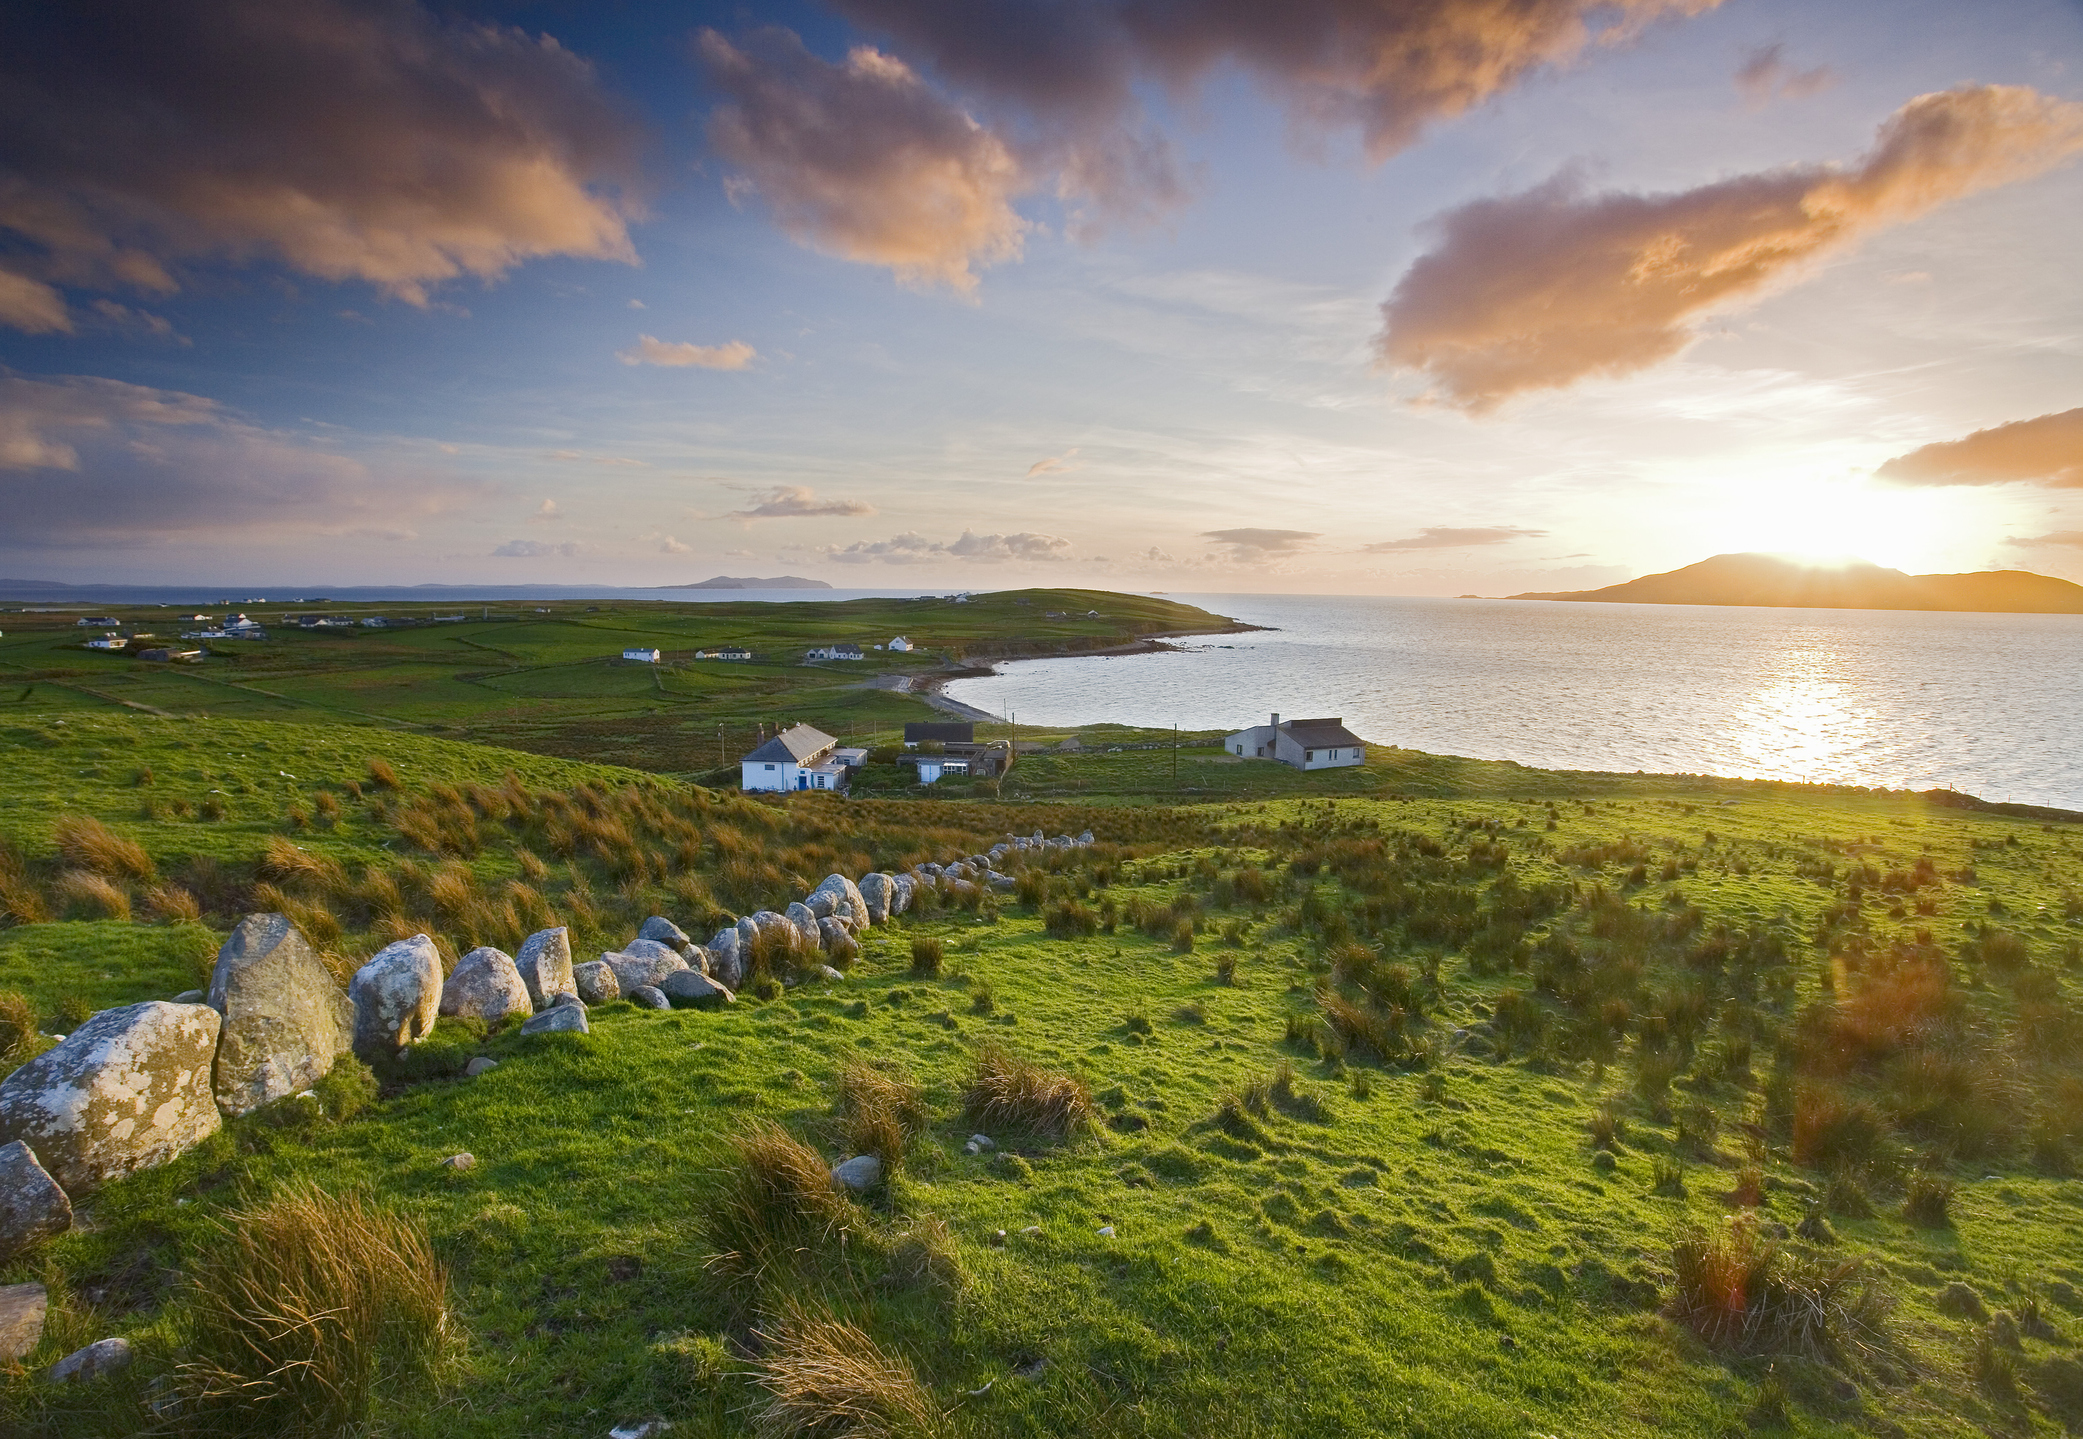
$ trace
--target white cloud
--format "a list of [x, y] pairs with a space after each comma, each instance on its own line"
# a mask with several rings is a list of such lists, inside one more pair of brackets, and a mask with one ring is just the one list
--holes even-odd
[[745, 342], [734, 340], [720, 345], [704, 346], [688, 342], [667, 342], [646, 334], [640, 336], [636, 346], [617, 352], [617, 358], [625, 365], [634, 366], [646, 364], [671, 368], [696, 367], [719, 370], [743, 370], [756, 358], [756, 350]]

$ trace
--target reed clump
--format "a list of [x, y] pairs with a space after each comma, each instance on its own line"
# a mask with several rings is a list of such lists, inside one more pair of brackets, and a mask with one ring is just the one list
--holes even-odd
[[709, 1267], [726, 1279], [756, 1280], [775, 1264], [788, 1262], [816, 1246], [848, 1222], [850, 1202], [833, 1184], [829, 1164], [816, 1150], [770, 1120], [752, 1120], [728, 1139], [733, 1156], [720, 1193], [705, 1213], [704, 1234], [710, 1250]]
[[756, 1439], [931, 1439], [945, 1431], [942, 1416], [907, 1360], [877, 1343], [864, 1329], [831, 1316], [794, 1306], [756, 1330], [764, 1351], [756, 1381], [766, 1396], [750, 1417]]
[[1891, 1301], [1860, 1260], [1829, 1261], [1798, 1256], [1759, 1236], [1754, 1220], [1741, 1215], [1719, 1230], [1692, 1230], [1672, 1246], [1673, 1283], [1669, 1311], [1717, 1349], [1752, 1354], [1789, 1354], [1816, 1360], [1840, 1359], [1882, 1343]]
[[969, 1083], [964, 1092], [964, 1118], [985, 1132], [1008, 1131], [1059, 1141], [1095, 1126], [1096, 1112], [1089, 1088], [1074, 1076], [1023, 1060], [1002, 1046], [988, 1045], [978, 1051]]
[[860, 1059], [847, 1064], [839, 1079], [838, 1107], [844, 1145], [851, 1154], [873, 1154], [890, 1170], [900, 1165], [911, 1142], [924, 1131], [931, 1117], [922, 1090], [903, 1075], [886, 1072]]
[[142, 846], [111, 831], [97, 819], [82, 815], [66, 815], [59, 818], [54, 827], [53, 840], [59, 854], [69, 864], [82, 871], [105, 878], [147, 881], [155, 876], [156, 870], [152, 860]]

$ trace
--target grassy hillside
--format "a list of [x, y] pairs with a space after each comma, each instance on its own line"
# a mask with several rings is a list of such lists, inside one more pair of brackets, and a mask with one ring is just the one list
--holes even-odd
[[[838, 1319], [854, 1358], [886, 1356], [876, 1392], [901, 1410], [907, 1364], [934, 1428], [964, 1435], [2055, 1433], [2083, 1424], [2079, 983], [2083, 866], [2076, 829], [1886, 795], [1662, 778], [1583, 777], [1406, 757], [1401, 791], [1195, 805], [744, 801], [617, 770], [360, 729], [79, 717], [13, 732], [0, 792], [15, 924], [0, 932], [0, 976], [50, 1030], [93, 1008], [186, 988], [243, 906], [288, 906], [348, 966], [395, 930], [431, 926], [449, 953], [556, 918], [607, 944], [656, 908], [688, 926], [796, 892], [827, 870], [953, 855], [1004, 831], [1093, 827], [1102, 843], [1002, 899], [877, 929], [848, 977], [709, 1012], [597, 1008], [591, 1036], [487, 1034], [450, 1022], [361, 1096], [344, 1073], [324, 1109], [252, 1115], [176, 1164], [104, 1190], [84, 1227], [0, 1272], [52, 1285], [57, 1315], [29, 1370], [0, 1384], [6, 1422], [48, 1435], [179, 1432], [179, 1410], [153, 1414], [199, 1331], [187, 1280], [229, 1243], [218, 1223], [311, 1177], [417, 1219], [447, 1267], [460, 1340], [428, 1380], [386, 1387], [377, 1433], [590, 1435], [656, 1415], [686, 1434], [748, 1434]], [[832, 1158], [880, 1145], [896, 1176], [858, 1203], [780, 1186], [740, 1216], [748, 1162], [787, 1153], [761, 1120]], [[997, 1048], [1076, 1082], [1023, 1128], [975, 1112], [977, 1068]], [[29, 1372], [109, 1332], [133, 1339], [140, 1362], [99, 1388], [52, 1390]], [[1168, 753], [1064, 761], [1121, 767], [1121, 802]]]
[[[199, 665], [171, 665], [87, 650], [75, 614], [9, 614], [0, 644], [0, 717], [129, 712], [408, 729], [662, 772], [704, 772], [752, 747], [756, 726], [804, 720], [864, 741], [894, 738], [904, 722], [931, 716], [922, 700], [871, 686], [876, 676], [893, 671], [926, 671], [1009, 654], [1049, 654], [1119, 646], [1153, 635], [1222, 631], [1230, 621], [1162, 598], [1053, 588], [989, 594], [958, 604], [949, 599], [470, 606], [462, 621], [396, 629], [299, 630], [286, 620], [297, 612], [426, 620], [444, 606], [334, 605], [247, 608], [270, 632], [263, 642], [219, 641]], [[109, 610], [128, 632], [149, 632], [166, 641], [197, 625], [162, 606]], [[866, 661], [805, 666], [806, 649], [845, 640], [863, 645]], [[755, 662], [696, 661], [694, 653], [732, 645], [751, 649]], [[620, 652], [635, 647], [661, 649], [663, 664], [623, 664]], [[908, 656], [873, 649], [901, 633], [920, 647]]]

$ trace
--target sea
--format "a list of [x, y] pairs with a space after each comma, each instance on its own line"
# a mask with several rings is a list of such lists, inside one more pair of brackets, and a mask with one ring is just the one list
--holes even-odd
[[1258, 626], [1259, 632], [1181, 639], [1170, 653], [1008, 662], [993, 676], [951, 682], [948, 697], [1029, 724], [1054, 728], [1103, 721], [1194, 730], [1242, 728], [1268, 719], [1336, 716], [1364, 740], [1433, 752], [1564, 769], [1690, 773], [1913, 789], [1944, 787], [1994, 800], [2083, 810], [2083, 616], [1785, 609], [1425, 598], [1173, 594], [1168, 596]]

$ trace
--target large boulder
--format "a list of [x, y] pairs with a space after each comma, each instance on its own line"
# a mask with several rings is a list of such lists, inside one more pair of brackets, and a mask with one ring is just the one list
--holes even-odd
[[63, 1233], [72, 1223], [72, 1205], [62, 1187], [48, 1174], [27, 1144], [17, 1140], [0, 1147], [0, 1265], [41, 1240]]
[[355, 1009], [307, 940], [285, 916], [270, 913], [245, 915], [218, 952], [205, 1001], [223, 1017], [212, 1075], [216, 1101], [225, 1114], [236, 1117], [310, 1087], [329, 1072], [338, 1053], [351, 1046]]
[[538, 1010], [551, 1007], [559, 993], [573, 992], [572, 960], [567, 927], [560, 926], [533, 933], [523, 943], [515, 958], [516, 967], [526, 988], [533, 1007]]
[[557, 1005], [530, 1018], [521, 1027], [521, 1034], [532, 1034], [548, 1032], [569, 1032], [590, 1033], [590, 1027], [585, 1006], [577, 1004]]
[[494, 947], [486, 946], [469, 951], [458, 963], [443, 985], [439, 1006], [440, 1015], [475, 1018], [496, 1024], [511, 1015], [530, 1016], [535, 1007], [514, 959]]
[[212, 1067], [222, 1019], [210, 1006], [147, 1001], [94, 1014], [55, 1048], [27, 1062], [0, 1082], [0, 1144], [23, 1140], [53, 1179], [75, 1200], [114, 1179], [170, 1161], [218, 1130], [222, 1122], [212, 1090]]
[[889, 908], [892, 915], [901, 914], [907, 911], [911, 904], [915, 885], [914, 879], [909, 874], [897, 873], [890, 876], [891, 895]]
[[870, 923], [881, 924], [887, 922], [892, 911], [893, 877], [883, 872], [872, 872], [863, 876], [858, 887], [866, 907]]
[[681, 952], [693, 941], [677, 924], [661, 916], [652, 916], [645, 921], [639, 931], [639, 939], [661, 942]]
[[858, 943], [849, 929], [837, 919], [829, 917], [819, 921], [821, 946], [827, 955], [842, 963], [847, 963], [858, 957], [859, 949]]
[[719, 931], [708, 946], [709, 962], [707, 974], [726, 987], [735, 990], [741, 984], [745, 971], [738, 931], [733, 927]]
[[834, 897], [834, 916], [844, 919], [851, 913], [854, 928], [866, 927], [870, 922], [867, 906], [859, 890], [852, 880], [843, 875], [834, 873], [821, 882], [816, 891], [831, 893]]
[[624, 951], [602, 953], [600, 961], [612, 968], [619, 993], [625, 995], [640, 987], [657, 986], [667, 975], [688, 968], [687, 962], [679, 953], [656, 941], [638, 939]]
[[354, 1009], [353, 1049], [364, 1058], [388, 1057], [431, 1032], [439, 1014], [443, 978], [438, 954], [430, 937], [421, 934], [387, 945], [357, 971], [348, 987]]
[[575, 966], [573, 976], [578, 998], [587, 1006], [607, 1003], [621, 998], [621, 988], [615, 971], [605, 958]]
[[796, 935], [796, 943], [799, 948], [813, 948], [818, 945], [820, 920], [806, 905], [798, 901], [790, 904], [784, 913]]
[[676, 1004], [731, 1003], [735, 997], [731, 989], [688, 968], [668, 976], [660, 988], [666, 998]]
[[753, 956], [759, 943], [760, 929], [756, 916], [748, 915], [739, 917], [735, 926], [738, 942], [738, 950], [741, 963], [749, 970], [752, 964]]

